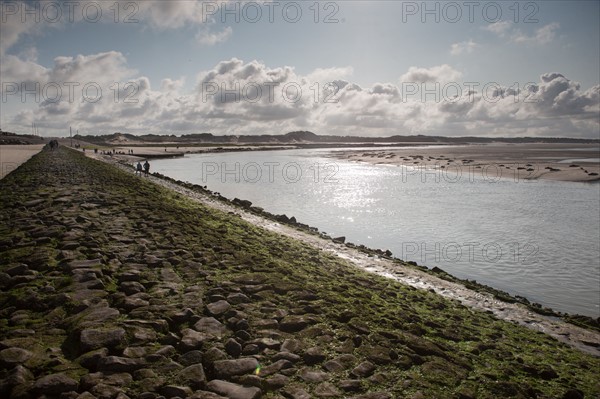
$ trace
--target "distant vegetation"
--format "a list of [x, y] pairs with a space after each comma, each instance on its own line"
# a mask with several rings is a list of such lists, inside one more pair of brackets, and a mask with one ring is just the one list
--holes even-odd
[[19, 135], [14, 133], [6, 132], [0, 130], [0, 145], [12, 145], [35, 144], [39, 144], [44, 142], [44, 138], [32, 135]]
[[[199, 133], [180, 135], [164, 135], [154, 134], [136, 135], [118, 132], [105, 135], [75, 135], [72, 139], [83, 141], [97, 145], [162, 145], [173, 144], [177, 145], [210, 144], [231, 145], [242, 144], [246, 145], [251, 144], [281, 145], [285, 144], [309, 147], [313, 145], [317, 146], [357, 144], [420, 143], [443, 144], [497, 143], [600, 143], [598, 139], [561, 138], [549, 137], [477, 137], [473, 136], [453, 137], [417, 135], [397, 135], [386, 137], [371, 137], [349, 136], [318, 135], [309, 131], [296, 131], [277, 135], [214, 135], [210, 133]], [[0, 130], [0, 144], [32, 144], [42, 142], [43, 138], [32, 135], [21, 135]]]
[[467, 137], [451, 137], [416, 135], [407, 136], [401, 135], [396, 135], [388, 137], [367, 137], [320, 135], [307, 131], [297, 131], [279, 135], [228, 135], [218, 136], [208, 133], [189, 134], [180, 136], [149, 134], [139, 136], [125, 133], [114, 133], [109, 135], [89, 136], [78, 135], [73, 138], [97, 144], [115, 144], [119, 143], [128, 144], [169, 143], [184, 144], [203, 143], [226, 144], [326, 144], [351, 143], [425, 143], [448, 144], [483, 143], [600, 143], [598, 139], [555, 138], [547, 137], [522, 137], [506, 138], [465, 136]]

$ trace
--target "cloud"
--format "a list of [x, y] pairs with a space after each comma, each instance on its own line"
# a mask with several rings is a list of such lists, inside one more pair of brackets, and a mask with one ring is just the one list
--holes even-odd
[[[199, 72], [193, 90], [186, 92], [184, 79], [163, 79], [155, 90], [149, 79], [128, 66], [127, 58], [117, 51], [71, 57], [57, 57], [51, 67], [46, 68], [33, 61], [10, 55], [0, 61], [3, 83], [7, 77], [19, 85], [23, 83], [46, 85], [56, 83], [62, 86], [67, 82], [80, 83], [74, 89], [75, 99], [69, 99], [65, 90], [59, 102], [45, 97], [35, 102], [33, 96], [26, 96], [23, 105], [21, 93], [4, 93], [8, 101], [3, 106], [3, 130], [22, 132], [28, 131], [33, 121], [48, 135], [63, 134], [72, 126], [85, 134], [111, 133], [117, 131], [136, 133], [177, 134], [208, 132], [223, 134], [281, 133], [301, 129], [323, 134], [368, 136], [401, 134], [510, 136], [515, 135], [531, 135], [597, 137], [599, 133], [600, 85], [584, 90], [580, 84], [557, 72], [543, 74], [537, 83], [524, 87], [490, 85], [484, 93], [483, 84], [473, 90], [457, 82], [462, 76], [461, 72], [445, 64], [428, 68], [411, 67], [402, 75], [399, 85], [388, 82], [377, 83], [370, 87], [363, 87], [351, 81], [351, 68], [341, 67], [321, 68], [303, 76], [290, 66], [270, 66], [258, 60], [245, 61], [233, 58], [216, 63], [212, 68]], [[407, 96], [405, 82], [420, 88], [444, 87], [448, 86], [462, 88], [459, 92], [444, 92], [435, 99], [422, 93]], [[93, 82], [101, 88], [102, 95], [95, 99], [93, 89], [86, 98], [81, 90], [86, 82]], [[328, 81], [332, 85], [316, 84]]]
[[456, 81], [462, 77], [462, 73], [456, 70], [447, 64], [442, 65], [429, 68], [410, 67], [407, 73], [401, 76], [400, 81], [403, 82], [431, 83], [438, 82], [443, 83]]
[[[196, 37], [201, 44], [212, 45], [227, 40], [231, 35], [233, 30], [229, 27], [220, 32], [212, 33], [204, 26], [214, 24], [214, 16], [218, 14], [221, 7], [226, 7], [235, 0], [224, 0], [217, 2], [208, 1], [148, 0], [142, 1], [116, 0], [101, 2], [94, 0], [81, 0], [65, 3], [54, 0], [36, 0], [32, 1], [19, 0], [2, 3], [2, 23], [0, 23], [0, 55], [4, 54], [24, 37], [30, 35], [39, 35], [50, 29], [60, 29], [70, 24], [85, 23], [89, 24], [102, 23], [112, 24], [116, 21], [120, 23], [128, 23], [134, 26], [138, 26], [142, 29], [148, 27], [159, 30], [179, 29], [186, 26], [197, 26], [202, 27]], [[96, 14], [101, 17], [96, 21]], [[25, 14], [26, 9], [32, 13]]]
[[518, 30], [515, 32], [511, 38], [511, 40], [517, 43], [524, 43], [543, 44], [547, 44], [553, 41], [556, 35], [556, 31], [560, 28], [560, 24], [555, 22], [554, 22], [537, 29], [533, 35], [529, 36], [525, 34]]
[[498, 22], [492, 23], [485, 27], [483, 28], [501, 37], [504, 37], [512, 28], [513, 24], [509, 21], [500, 21]]
[[472, 40], [472, 39], [467, 40], [469, 41], [465, 41], [457, 43], [452, 44], [451, 47], [450, 53], [453, 55], [459, 55], [465, 53], [469, 54], [469, 53], [473, 53], [474, 49], [479, 45]]
[[509, 21], [502, 21], [493, 23], [483, 28], [497, 35], [498, 37], [503, 38], [509, 37], [512, 42], [517, 43], [525, 43], [542, 45], [550, 43], [555, 39], [557, 31], [560, 29], [560, 24], [556, 22], [552, 22], [537, 29], [531, 34], [526, 34], [520, 29], [516, 28], [515, 24]]
[[209, 28], [202, 29], [197, 33], [195, 38], [198, 43], [202, 45], [208, 46], [212, 46], [218, 43], [224, 42], [228, 40], [232, 36], [233, 32], [232, 27], [225, 27], [222, 31], [218, 32], [211, 32]]

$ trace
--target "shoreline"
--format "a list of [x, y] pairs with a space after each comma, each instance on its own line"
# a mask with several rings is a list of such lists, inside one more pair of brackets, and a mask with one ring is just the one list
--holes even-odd
[[[370, 273], [389, 278], [422, 290], [431, 290], [444, 297], [457, 300], [471, 308], [490, 313], [503, 320], [517, 323], [534, 330], [546, 333], [558, 340], [600, 358], [600, 331], [597, 320], [587, 316], [559, 312], [528, 301], [526, 297], [513, 296], [503, 291], [468, 280], [461, 280], [436, 267], [432, 269], [393, 257], [392, 252], [355, 245], [320, 233], [318, 228], [297, 222], [295, 218], [284, 215], [274, 215], [260, 208], [252, 207], [251, 202], [236, 198], [232, 200], [201, 186], [179, 181], [166, 176], [155, 173], [148, 177], [154, 182], [204, 204], [227, 213], [233, 213], [256, 226], [296, 239], [349, 261], [357, 267]], [[133, 170], [131, 165], [105, 157], [99, 159], [117, 166], [130, 174]]]

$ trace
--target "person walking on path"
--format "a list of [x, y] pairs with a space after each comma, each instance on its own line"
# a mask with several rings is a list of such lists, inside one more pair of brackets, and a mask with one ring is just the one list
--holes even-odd
[[144, 164], [144, 167], [145, 175], [148, 176], [150, 167], [150, 165], [147, 159]]
[[141, 162], [138, 161], [136, 168], [136, 171], [135, 173], [137, 176], [138, 172], [141, 177], [142, 173], [142, 166]]

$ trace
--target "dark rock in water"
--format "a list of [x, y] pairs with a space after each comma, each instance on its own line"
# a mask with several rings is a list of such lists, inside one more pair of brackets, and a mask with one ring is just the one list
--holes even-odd
[[297, 221], [295, 217], [293, 215], [291, 218], [290, 216], [289, 223], [292, 224], [297, 224]]
[[286, 224], [290, 222], [290, 219], [284, 214], [282, 215], [276, 215], [274, 219], [281, 223], [286, 223]]
[[64, 392], [76, 391], [78, 387], [78, 383], [74, 380], [64, 374], [58, 373], [60, 374], [53, 374], [42, 377], [35, 382], [33, 389], [38, 392], [43, 393], [47, 395], [58, 395]]
[[252, 206], [252, 202], [251, 202], [247, 200], [243, 200], [236, 198], [234, 198], [231, 202], [236, 205], [238, 205], [244, 208], [249, 208]]
[[345, 243], [346, 238], [345, 236], [341, 236], [339, 237], [333, 238], [333, 242], [341, 244]]
[[211, 391], [221, 395], [225, 396], [230, 399], [257, 399], [261, 397], [261, 389], [254, 387], [246, 387], [225, 381], [219, 380], [214, 380], [207, 383], [207, 388]]

